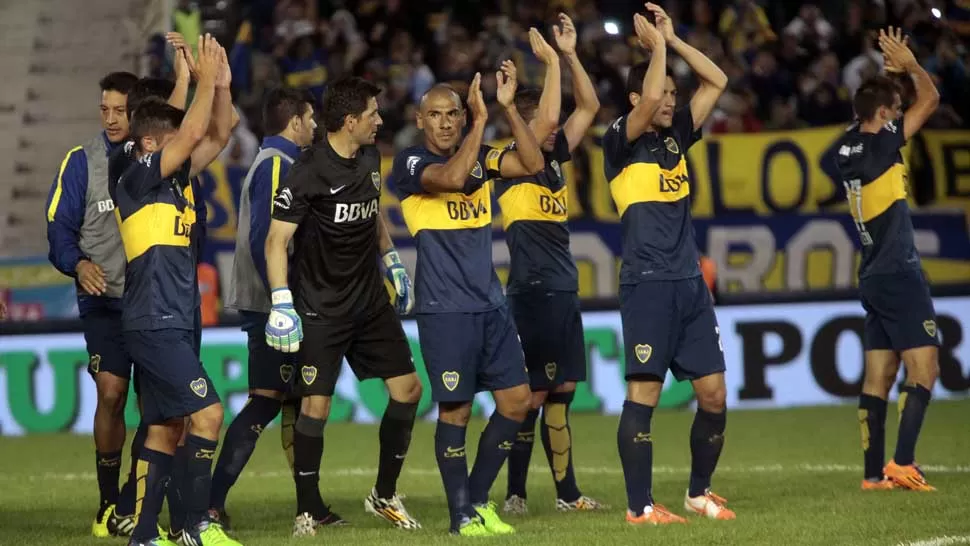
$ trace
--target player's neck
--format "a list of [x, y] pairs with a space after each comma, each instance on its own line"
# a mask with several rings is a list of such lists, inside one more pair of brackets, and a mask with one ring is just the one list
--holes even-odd
[[326, 137], [333, 150], [340, 156], [347, 159], [351, 159], [355, 158], [361, 146], [348, 134], [344, 132], [328, 132]]
[[861, 122], [859, 126], [859, 131], [863, 133], [877, 133], [884, 127], [885, 123], [877, 119], [874, 119], [869, 121]]
[[458, 147], [457, 145], [451, 148], [444, 149], [436, 146], [429, 139], [425, 139], [424, 146], [427, 150], [436, 155], [444, 157], [449, 157], [453, 155], [457, 152]]

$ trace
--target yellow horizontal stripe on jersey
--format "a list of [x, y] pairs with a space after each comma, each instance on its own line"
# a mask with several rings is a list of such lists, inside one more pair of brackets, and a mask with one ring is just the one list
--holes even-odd
[[196, 221], [196, 214], [191, 205], [186, 207], [181, 213], [174, 204], [166, 203], [152, 203], [141, 208], [121, 222], [121, 234], [128, 263], [147, 252], [151, 247], [160, 246], [189, 247], [190, 243], [190, 233]]
[[[902, 199], [906, 199], [907, 192], [906, 187], [906, 169], [904, 164], [896, 163], [877, 178], [861, 187], [861, 206], [856, 200], [860, 197], [849, 192], [850, 208], [857, 221], [867, 222], [883, 213], [895, 202]], [[862, 218], [858, 218], [860, 211]]]
[[690, 193], [687, 165], [686, 161], [682, 156], [677, 165], [671, 170], [663, 169], [656, 163], [633, 163], [624, 168], [610, 183], [610, 190], [620, 216], [622, 217], [627, 208], [633, 204], [647, 202], [675, 202], [687, 197]]
[[410, 195], [400, 202], [404, 218], [410, 233], [414, 237], [420, 230], [452, 230], [481, 228], [492, 224], [490, 189], [492, 182], [488, 181], [470, 195], [460, 193], [418, 194]]
[[560, 190], [553, 192], [547, 187], [529, 182], [524, 182], [515, 185], [506, 190], [498, 200], [502, 211], [503, 225], [504, 229], [508, 229], [511, 224], [517, 221], [536, 221], [565, 222], [568, 216], [567, 201], [567, 189], [564, 185]]
[[47, 212], [48, 222], [53, 222], [55, 218], [56, 213], [62, 193], [62, 179], [70, 158], [72, 154], [82, 149], [82, 146], [77, 146], [69, 151], [64, 158], [59, 169], [55, 188], [53, 196]]

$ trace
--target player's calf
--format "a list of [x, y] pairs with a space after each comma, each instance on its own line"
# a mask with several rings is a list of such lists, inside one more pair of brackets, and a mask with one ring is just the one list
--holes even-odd
[[184, 478], [181, 482], [180, 500], [183, 506], [185, 519], [181, 530], [202, 542], [208, 536], [221, 533], [221, 528], [217, 530], [210, 530], [208, 511], [211, 494], [211, 479], [212, 465], [218, 443], [218, 438], [224, 416], [222, 404], [217, 401], [192, 414], [189, 420], [189, 427], [184, 446]]
[[95, 374], [97, 394], [97, 403], [94, 423], [97, 478], [100, 496], [99, 508], [92, 526], [92, 535], [101, 538], [111, 536], [109, 521], [115, 512], [119, 496], [119, 485], [122, 451], [125, 438], [124, 407], [127, 396], [128, 380], [104, 371]]
[[[903, 351], [901, 355], [907, 370], [907, 384], [903, 387], [898, 400], [899, 414], [899, 431], [896, 449], [893, 460], [899, 467], [907, 467], [913, 465], [915, 460], [915, 448], [927, 408], [931, 398], [931, 391], [938, 377], [938, 352], [936, 346], [926, 346]], [[905, 485], [897, 481], [897, 485]]]

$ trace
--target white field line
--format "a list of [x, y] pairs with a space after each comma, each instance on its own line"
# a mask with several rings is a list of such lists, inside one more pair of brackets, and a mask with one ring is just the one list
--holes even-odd
[[970, 544], [970, 536], [949, 536], [945, 535], [943, 536], [909, 542], [901, 542], [897, 543], [897, 546], [945, 546], [961, 544]]
[[[770, 465], [718, 466], [717, 473], [765, 474], [788, 473], [806, 474], [811, 473], [831, 474], [836, 473], [861, 473], [863, 469], [861, 465], [803, 463], [794, 465], [774, 464]], [[14, 482], [27, 481], [83, 481], [96, 479], [96, 474], [92, 472], [64, 473], [54, 472], [46, 472], [38, 474], [0, 473], [0, 481]], [[372, 476], [376, 474], [376, 467], [354, 467], [353, 468], [321, 469], [321, 476], [343, 477], [354, 476]], [[942, 474], [970, 474], [970, 465], [947, 466], [943, 465], [920, 465], [924, 472]], [[622, 475], [621, 467], [581, 467], [576, 467], [576, 473], [580, 475]], [[290, 473], [284, 470], [276, 471], [244, 472], [242, 478], [278, 478], [289, 477]], [[654, 474], [689, 474], [690, 466], [654, 466]], [[420, 476], [439, 476], [437, 468], [406, 468], [402, 472], [407, 475]], [[530, 472], [544, 472], [548, 470], [547, 466], [531, 465]]]

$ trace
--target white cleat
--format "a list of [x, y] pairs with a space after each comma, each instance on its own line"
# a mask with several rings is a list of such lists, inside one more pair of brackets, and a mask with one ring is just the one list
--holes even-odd
[[696, 497], [688, 497], [689, 493], [685, 493], [684, 507], [687, 512], [696, 515], [718, 520], [732, 520], [736, 518], [736, 513], [726, 507], [727, 500], [715, 494], [708, 488], [703, 495]]
[[376, 490], [372, 489], [371, 493], [364, 499], [364, 506], [366, 511], [376, 516], [389, 522], [397, 528], [409, 530], [420, 529], [421, 525], [408, 512], [404, 506], [399, 495], [395, 495], [389, 499], [379, 498], [376, 493]]
[[515, 515], [524, 515], [528, 514], [527, 502], [525, 498], [513, 495], [506, 499], [503, 508], [503, 513]]
[[609, 509], [609, 506], [584, 495], [579, 497], [576, 501], [568, 502], [557, 498], [556, 503], [556, 509], [561, 512], [576, 511], [592, 511]]
[[316, 531], [317, 523], [309, 512], [305, 512], [296, 516], [293, 527], [292, 536], [295, 537], [301, 537], [316, 536]]

